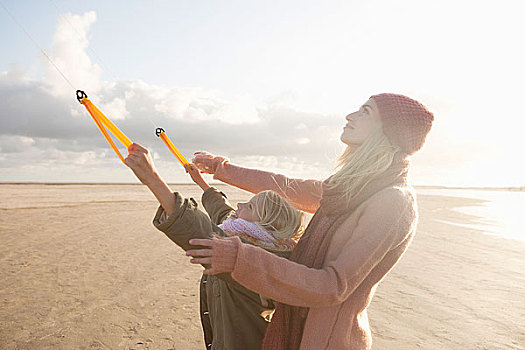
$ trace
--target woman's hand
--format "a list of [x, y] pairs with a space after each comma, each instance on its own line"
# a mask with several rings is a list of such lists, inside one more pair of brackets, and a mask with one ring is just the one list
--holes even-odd
[[214, 174], [216, 171], [218, 165], [223, 162], [228, 160], [227, 158], [219, 156], [215, 156], [207, 152], [196, 152], [193, 157], [192, 162], [199, 169], [203, 172], [209, 174]]
[[229, 272], [233, 271], [235, 264], [238, 248], [241, 243], [239, 237], [220, 237], [215, 235], [212, 239], [191, 239], [189, 243], [196, 246], [209, 247], [205, 248], [195, 249], [186, 251], [186, 256], [192, 256], [191, 263], [209, 265], [210, 267], [204, 270], [203, 274], [212, 275]]
[[145, 148], [137, 143], [133, 143], [128, 149], [129, 155], [125, 159], [125, 164], [130, 168], [141, 182], [146, 185], [150, 184], [157, 176], [157, 172], [155, 168], [149, 151]]

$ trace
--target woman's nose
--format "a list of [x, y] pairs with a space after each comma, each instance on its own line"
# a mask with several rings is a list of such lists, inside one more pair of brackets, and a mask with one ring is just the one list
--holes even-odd
[[353, 112], [353, 113], [348, 114], [345, 119], [348, 121], [354, 117], [355, 117], [355, 116], [357, 112]]

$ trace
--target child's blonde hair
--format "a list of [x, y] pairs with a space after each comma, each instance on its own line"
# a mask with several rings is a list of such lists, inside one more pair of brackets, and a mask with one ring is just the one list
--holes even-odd
[[287, 239], [297, 239], [302, 235], [304, 228], [304, 213], [295, 208], [285, 199], [275, 192], [270, 190], [266, 190], [261, 192], [254, 196], [256, 205], [255, 206], [257, 215], [260, 220], [254, 224], [268, 231], [279, 241]]

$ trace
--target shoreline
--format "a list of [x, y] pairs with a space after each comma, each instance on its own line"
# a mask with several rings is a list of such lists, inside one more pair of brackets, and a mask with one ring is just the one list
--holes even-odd
[[[493, 191], [525, 192], [525, 186], [507, 186], [485, 187], [467, 187], [451, 186], [429, 185], [413, 185], [414, 189], [419, 190], [417, 189], [426, 190], [428, 189], [433, 190], [460, 190]], [[65, 182], [4, 182], [0, 181], [0, 185], [33, 185], [56, 186], [72, 186], [76, 185], [93, 186], [104, 186], [111, 185], [115, 186], [122, 185], [138, 185], [142, 186], [142, 184], [138, 182], [130, 182], [128, 183], [122, 182]], [[174, 183], [168, 183], [168, 185], [178, 186], [187, 185], [194, 185], [194, 182]], [[209, 185], [224, 185], [224, 183], [219, 181], [211, 181]]]

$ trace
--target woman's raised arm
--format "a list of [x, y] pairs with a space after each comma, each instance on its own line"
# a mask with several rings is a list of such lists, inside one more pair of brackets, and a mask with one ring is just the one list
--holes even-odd
[[258, 193], [265, 190], [272, 190], [278, 193], [294, 205], [297, 209], [312, 213], [318, 209], [320, 201], [322, 197], [322, 182], [318, 180], [306, 180], [289, 178], [281, 174], [238, 166], [231, 163], [224, 157], [217, 157], [205, 152], [198, 152], [194, 154], [193, 163], [201, 170], [206, 173], [213, 174], [215, 179], [253, 193]]

